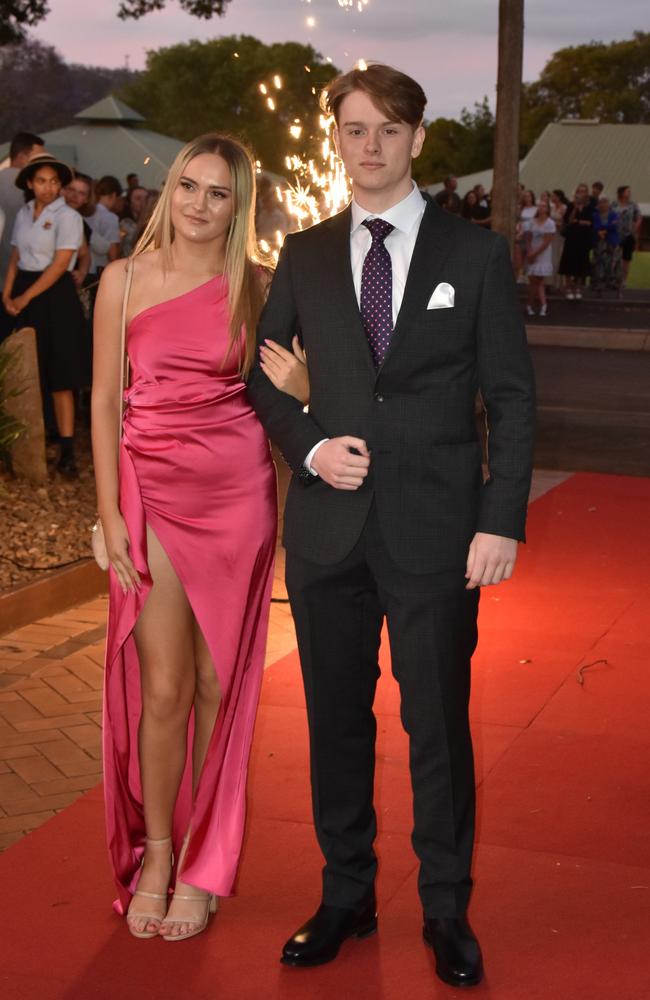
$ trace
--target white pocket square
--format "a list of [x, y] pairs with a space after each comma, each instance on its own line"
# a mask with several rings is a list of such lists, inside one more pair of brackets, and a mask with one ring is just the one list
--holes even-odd
[[450, 284], [446, 282], [442, 282], [437, 285], [432, 294], [427, 306], [428, 310], [432, 309], [449, 308], [454, 307], [455, 293], [454, 287]]

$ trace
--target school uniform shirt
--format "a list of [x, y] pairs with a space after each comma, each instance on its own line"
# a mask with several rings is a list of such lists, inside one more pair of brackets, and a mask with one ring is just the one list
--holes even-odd
[[86, 220], [92, 231], [92, 236], [89, 244], [91, 255], [90, 273], [96, 274], [100, 267], [106, 267], [108, 263], [107, 252], [111, 244], [120, 243], [119, 220], [116, 214], [110, 211], [102, 204], [98, 203], [92, 216], [88, 216]]
[[15, 179], [19, 172], [18, 168], [12, 167], [6, 167], [0, 171], [0, 205], [5, 217], [4, 231], [0, 239], [0, 289], [3, 287], [11, 252], [11, 238], [16, 215], [25, 203], [22, 191], [15, 186]]
[[78, 212], [66, 205], [62, 195], [42, 210], [38, 218], [34, 219], [35, 200], [28, 202], [17, 213], [12, 233], [11, 244], [17, 248], [19, 253], [18, 266], [21, 271], [44, 271], [52, 262], [57, 251], [63, 249], [76, 251], [72, 254], [67, 270], [72, 271], [75, 265], [78, 251], [83, 241], [83, 225], [81, 217]]

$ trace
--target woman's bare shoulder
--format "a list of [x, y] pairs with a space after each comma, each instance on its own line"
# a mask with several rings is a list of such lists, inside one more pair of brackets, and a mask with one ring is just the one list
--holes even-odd
[[139, 254], [131, 258], [121, 258], [111, 262], [103, 269], [100, 281], [100, 289], [107, 295], [122, 295], [125, 287], [128, 266], [130, 261], [133, 269], [133, 276], [148, 278], [159, 269], [159, 251], [155, 251]]
[[133, 257], [134, 266], [136, 270], [134, 273], [148, 277], [158, 274], [162, 271], [162, 253], [160, 249], [153, 249], [139, 253]]

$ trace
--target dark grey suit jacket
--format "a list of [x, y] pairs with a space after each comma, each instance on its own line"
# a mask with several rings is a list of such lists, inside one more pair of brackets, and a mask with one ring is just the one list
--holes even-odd
[[[527, 500], [530, 485], [534, 429], [534, 389], [531, 365], [506, 240], [441, 210], [427, 199], [393, 336], [383, 365], [375, 370], [357, 305], [350, 263], [350, 208], [314, 227], [286, 238], [259, 328], [258, 343], [269, 337], [290, 349], [293, 335], [299, 333], [306, 350], [311, 389], [308, 414], [294, 398], [276, 390], [256, 364], [250, 375], [248, 392], [260, 419], [293, 471], [285, 513], [284, 538], [286, 549], [319, 564], [333, 564], [343, 559], [358, 540], [373, 497], [386, 543], [395, 561], [405, 570], [421, 573], [464, 566], [471, 537], [478, 530], [523, 540]], [[312, 447], [324, 437], [352, 435], [365, 439], [372, 453], [370, 477], [357, 492], [339, 491], [304, 473], [303, 462]], [[489, 481], [483, 485], [480, 448], [475, 425], [475, 396], [480, 387], [489, 422]], [[440, 281], [450, 283], [456, 291], [454, 308], [427, 310], [429, 298]]]

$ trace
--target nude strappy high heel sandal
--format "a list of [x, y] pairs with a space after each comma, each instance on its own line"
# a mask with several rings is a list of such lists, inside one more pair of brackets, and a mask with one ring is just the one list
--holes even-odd
[[[165, 934], [160, 935], [163, 940], [172, 942], [183, 941], [199, 934], [206, 929], [210, 915], [217, 912], [219, 899], [215, 894], [196, 895], [182, 894], [174, 891], [172, 899], [187, 901], [205, 902], [205, 911], [201, 917], [165, 918], [161, 923], [172, 925], [187, 924], [192, 926], [191, 930], [184, 934], [177, 935]], [[183, 841], [178, 863], [178, 872], [181, 873], [183, 869], [185, 856], [191, 835], [188, 831]]]
[[[159, 927], [153, 931], [146, 930], [138, 931], [133, 928], [131, 920], [138, 920], [155, 921], [161, 926], [166, 916], [147, 912], [141, 912], [133, 913], [127, 912], [126, 917], [128, 929], [134, 937], [141, 939], [147, 939], [159, 936]], [[133, 898], [137, 896], [149, 899], [168, 901], [169, 897], [169, 891], [163, 894], [150, 892], [136, 888]], [[168, 837], [157, 840], [146, 838], [146, 848], [167, 846], [170, 848], [171, 862], [173, 866], [173, 854], [171, 854], [172, 838]], [[144, 863], [144, 856], [141, 865], [141, 873]]]
[[186, 940], [201, 933], [206, 929], [210, 915], [216, 913], [218, 906], [218, 897], [210, 893], [204, 897], [191, 895], [182, 895], [175, 892], [173, 897], [178, 900], [195, 901], [202, 901], [206, 904], [204, 913], [202, 917], [165, 918], [161, 923], [174, 924], [186, 924], [193, 925], [192, 929], [181, 935], [176, 935], [166, 934], [161, 936], [164, 941], [176, 942]]

